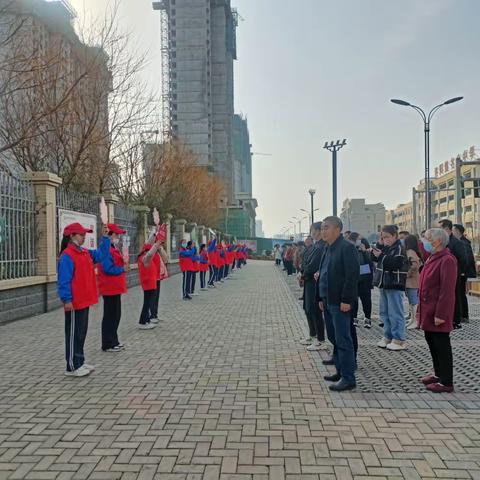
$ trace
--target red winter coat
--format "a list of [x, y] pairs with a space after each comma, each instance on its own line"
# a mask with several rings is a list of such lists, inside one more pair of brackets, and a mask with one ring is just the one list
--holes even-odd
[[[457, 263], [456, 259], [447, 248], [440, 252], [432, 254], [425, 263], [420, 276], [419, 287], [419, 303], [417, 313], [420, 328], [425, 331], [434, 332], [450, 332], [453, 328], [453, 322], [455, 302], [455, 289], [457, 278]], [[435, 327], [434, 320], [435, 317], [445, 320], [445, 323]]]
[[69, 255], [74, 265], [74, 275], [71, 283], [72, 299], [72, 303], [74, 310], [80, 310], [89, 307], [98, 303], [98, 290], [93, 261], [89, 251], [85, 248], [80, 249], [73, 245], [73, 243], [70, 243], [61, 255]]
[[[110, 296], [127, 293], [126, 273], [124, 272], [118, 275], [107, 274], [103, 270], [101, 262], [97, 267], [98, 271], [98, 282], [100, 295], [105, 296]], [[113, 265], [116, 267], [124, 268], [125, 266], [124, 258], [119, 250], [113, 246], [110, 247], [110, 255], [113, 261]]]

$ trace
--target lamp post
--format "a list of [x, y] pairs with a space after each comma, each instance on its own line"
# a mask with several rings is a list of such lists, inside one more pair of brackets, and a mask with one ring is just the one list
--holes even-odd
[[333, 215], [337, 217], [337, 153], [340, 149], [346, 145], [346, 139], [343, 139], [343, 141], [337, 140], [335, 144], [334, 140], [329, 143], [325, 142], [324, 148], [332, 152], [332, 173], [333, 189], [332, 193], [333, 197], [332, 202], [333, 200]]
[[397, 99], [391, 99], [391, 102], [398, 105], [411, 107], [419, 113], [424, 123], [424, 133], [425, 161], [424, 167], [425, 171], [425, 229], [430, 229], [431, 225], [431, 208], [430, 185], [430, 123], [435, 113], [443, 106], [458, 102], [464, 98], [461, 96], [452, 98], [432, 108], [427, 116], [426, 112], [423, 109], [406, 101]]
[[294, 239], [297, 233], [296, 230], [296, 222], [289, 220], [289, 223], [293, 225], [294, 237]]
[[[310, 221], [310, 225], [313, 224], [311, 213], [311, 212], [307, 211], [309, 210], [303, 209], [301, 209], [299, 210], [309, 215], [308, 216], [308, 217]], [[319, 208], [317, 208], [312, 211], [315, 212], [319, 211]]]
[[316, 190], [314, 189], [310, 189], [309, 192], [311, 199], [311, 224], [315, 223], [314, 222], [314, 196], [316, 192]]

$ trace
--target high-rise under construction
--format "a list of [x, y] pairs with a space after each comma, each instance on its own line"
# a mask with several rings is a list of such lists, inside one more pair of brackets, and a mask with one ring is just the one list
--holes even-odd
[[236, 58], [236, 40], [237, 14], [232, 8], [229, 0], [165, 0], [153, 2], [153, 8], [161, 12], [162, 57], [163, 127], [164, 133], [180, 139], [187, 148], [197, 155], [199, 164], [205, 166], [221, 178], [225, 185], [229, 204], [235, 201], [235, 176], [233, 145], [234, 91], [233, 65]]

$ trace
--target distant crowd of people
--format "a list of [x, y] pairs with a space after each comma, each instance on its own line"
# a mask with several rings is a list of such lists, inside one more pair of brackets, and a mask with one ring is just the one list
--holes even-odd
[[[358, 311], [361, 302], [364, 315], [363, 328], [372, 329], [372, 289], [377, 286], [380, 295], [379, 326], [383, 328], [383, 335], [376, 346], [399, 353], [407, 348], [407, 330], [422, 329], [431, 354], [434, 372], [421, 379], [428, 390], [437, 393], [453, 391], [453, 363], [450, 335], [451, 330], [462, 328], [462, 323], [470, 321], [466, 287], [468, 279], [477, 277], [476, 263], [471, 244], [466, 236], [464, 227], [447, 219], [440, 221], [439, 227], [424, 231], [419, 236], [398, 229], [396, 225], [385, 225], [378, 240], [371, 244], [359, 232], [343, 231], [342, 221], [337, 217], [328, 217], [322, 222], [313, 223], [310, 234], [304, 241], [274, 245], [275, 265], [282, 266], [288, 275], [296, 274], [303, 291], [302, 300], [309, 331], [308, 336], [300, 341], [310, 351], [326, 350], [325, 335], [333, 346], [333, 356], [322, 363], [335, 366], [337, 372], [324, 378], [332, 383], [330, 390], [339, 391], [352, 389], [356, 387], [355, 373], [357, 361], [358, 344], [356, 328], [360, 326]], [[406, 313], [404, 306], [404, 298], [409, 305]]]

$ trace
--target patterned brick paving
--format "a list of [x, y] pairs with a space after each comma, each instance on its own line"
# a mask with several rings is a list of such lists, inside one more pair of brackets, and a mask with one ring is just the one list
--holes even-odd
[[283, 274], [267, 262], [251, 262], [248, 268], [216, 290], [204, 293], [190, 302], [181, 302], [178, 276], [162, 285], [162, 325], [153, 331], [136, 330], [141, 291], [134, 289], [125, 298], [121, 337], [129, 348], [118, 354], [102, 353], [99, 348], [99, 310], [93, 309], [87, 348], [87, 360], [98, 367], [92, 377], [77, 379], [63, 377], [63, 313], [57, 312], [0, 327], [0, 479], [138, 479], [183, 480], [210, 479], [239, 480], [409, 478], [480, 478], [480, 412], [473, 404], [460, 406], [430, 398], [418, 404], [379, 403], [372, 406], [365, 400], [330, 395], [321, 377], [326, 371], [315, 354], [309, 354], [297, 343], [305, 325], [303, 313]]

